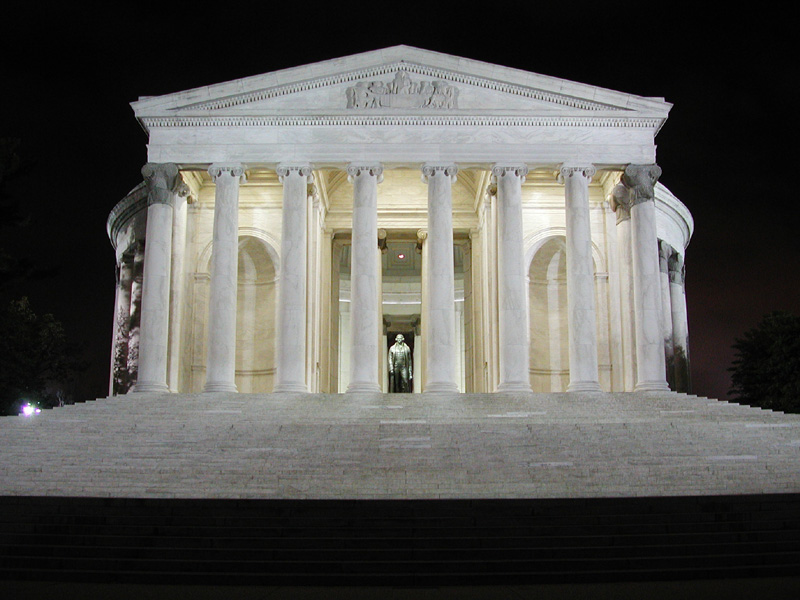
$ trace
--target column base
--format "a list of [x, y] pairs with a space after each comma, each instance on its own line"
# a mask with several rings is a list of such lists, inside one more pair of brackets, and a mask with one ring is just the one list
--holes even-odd
[[226, 382], [207, 382], [203, 390], [203, 393], [217, 393], [221, 392], [228, 393], [238, 393], [238, 390], [235, 384], [233, 384]]
[[351, 382], [346, 389], [346, 393], [382, 393], [381, 389], [376, 383], [364, 382]]
[[669, 387], [665, 381], [644, 381], [636, 384], [634, 390], [636, 392], [655, 392], [659, 393], [671, 391]]
[[426, 394], [431, 393], [459, 393], [458, 386], [451, 382], [433, 382], [427, 384], [422, 392]]
[[598, 382], [594, 381], [580, 381], [576, 382], [569, 382], [566, 392], [596, 393], [601, 393], [602, 390]]
[[500, 383], [497, 388], [496, 392], [521, 392], [532, 393], [532, 389], [529, 383], [517, 382], [507, 382], [505, 383]]
[[153, 382], [137, 382], [132, 390], [133, 393], [169, 393], [169, 389], [167, 385], [163, 383]]
[[297, 393], [309, 393], [308, 387], [302, 383], [292, 383], [288, 382], [286, 383], [276, 384], [273, 389], [273, 393], [282, 393], [286, 392]]

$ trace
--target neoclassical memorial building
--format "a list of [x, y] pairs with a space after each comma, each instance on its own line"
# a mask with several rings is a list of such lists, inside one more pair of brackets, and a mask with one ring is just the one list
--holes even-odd
[[143, 181], [111, 210], [107, 230], [116, 253], [117, 281], [110, 392], [245, 392], [388, 392], [387, 352], [400, 333], [413, 352], [412, 392], [688, 391], [688, 338], [683, 264], [694, 223], [687, 208], [659, 182], [655, 139], [672, 106], [663, 99], [638, 96], [406, 46], [398, 46], [133, 102], [134, 114], [148, 135], [148, 162], [142, 169]]

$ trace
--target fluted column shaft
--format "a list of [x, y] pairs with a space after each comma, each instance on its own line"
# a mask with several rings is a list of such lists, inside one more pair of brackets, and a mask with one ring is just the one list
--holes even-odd
[[134, 278], [133, 256], [129, 254], [121, 257], [118, 268], [117, 286], [115, 304], [115, 315], [113, 329], [113, 338], [110, 385], [109, 396], [127, 392], [128, 372], [127, 366], [128, 356], [128, 339], [130, 327], [131, 298], [132, 286]]
[[459, 392], [455, 380], [455, 362], [457, 349], [455, 330], [455, 299], [452, 209], [452, 183], [456, 178], [457, 169], [455, 165], [426, 165], [422, 167], [423, 179], [428, 185], [428, 258], [427, 279], [428, 283], [427, 330], [426, 393], [436, 393]]
[[128, 335], [127, 378], [128, 392], [135, 392], [135, 383], [138, 377], [139, 361], [139, 347], [141, 323], [141, 308], [144, 259], [144, 244], [140, 242], [135, 245], [133, 260], [133, 278], [131, 286], [129, 325]]
[[654, 186], [662, 170], [656, 165], [630, 165], [626, 169], [622, 179], [623, 183], [632, 190], [631, 220], [634, 286], [635, 327], [637, 352], [637, 379], [635, 391], [650, 392], [668, 391], [663, 341], [661, 330], [661, 288], [657, 237]]
[[307, 211], [308, 201], [307, 184], [311, 182], [312, 173], [309, 165], [279, 165], [277, 172], [283, 185], [283, 198], [281, 252], [281, 272], [278, 299], [275, 392], [309, 392], [305, 378], [306, 366], [306, 312], [307, 242]]
[[356, 165], [352, 164], [347, 167], [348, 176], [354, 185], [351, 263], [351, 378], [346, 392], [380, 392], [378, 359], [384, 355], [378, 348], [380, 307], [377, 292], [380, 275], [376, 258], [377, 246], [377, 185], [382, 179], [382, 165]]
[[501, 392], [512, 391], [530, 392], [527, 302], [526, 279], [524, 259], [522, 224], [521, 188], [528, 171], [527, 166], [510, 166], [496, 165], [492, 171], [497, 180], [498, 192], [498, 258], [499, 346], [500, 380], [497, 390]]
[[187, 199], [190, 189], [184, 182], [178, 182], [176, 200], [173, 210], [171, 276], [169, 333], [168, 372], [168, 385], [171, 391], [175, 392], [179, 391], [179, 384], [183, 307], [185, 303], [184, 292], [184, 270], [187, 224], [188, 203]]
[[213, 164], [208, 171], [216, 183], [212, 249], [208, 328], [208, 348], [207, 375], [204, 392], [236, 392], [235, 377], [237, 288], [238, 282], [238, 204], [240, 183], [244, 181], [244, 166], [240, 164], [228, 165]]
[[620, 301], [621, 337], [623, 349], [623, 390], [628, 391], [633, 391], [636, 383], [636, 358], [635, 313], [633, 299], [633, 277], [630, 210], [632, 193], [624, 184], [620, 183], [613, 189], [611, 204], [616, 214], [618, 257], [618, 263], [620, 275]]
[[668, 265], [669, 257], [674, 251], [670, 245], [660, 239], [658, 242], [659, 252], [659, 263], [661, 286], [661, 317], [662, 337], [665, 356], [666, 379], [670, 389], [675, 390], [674, 371], [674, 355], [673, 332], [671, 298]]
[[596, 325], [596, 317], [594, 291], [594, 272], [592, 254], [589, 207], [588, 186], [595, 171], [594, 166], [564, 166], [559, 173], [565, 185], [566, 215], [566, 239], [569, 352], [570, 379], [567, 392], [599, 392]]
[[133, 392], [167, 392], [167, 361], [168, 339], [173, 208], [178, 178], [178, 167], [173, 164], [148, 163], [142, 170], [148, 189], [148, 202], [142, 295], [137, 382]]
[[685, 273], [683, 257], [676, 252], [670, 258], [668, 265], [669, 271], [671, 306], [672, 313], [674, 364], [675, 391], [687, 393], [691, 392], [691, 382], [689, 368], [689, 354], [688, 323], [685, 290]]

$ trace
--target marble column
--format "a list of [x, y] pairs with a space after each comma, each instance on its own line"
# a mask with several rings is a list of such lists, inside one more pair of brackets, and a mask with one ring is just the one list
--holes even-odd
[[320, 267], [322, 259], [321, 245], [322, 233], [322, 224], [324, 219], [323, 206], [319, 191], [313, 183], [313, 176], [309, 176], [311, 182], [307, 187], [307, 246], [306, 275], [306, 379], [308, 390], [313, 393], [320, 393], [321, 353], [322, 306], [321, 301], [321, 283], [324, 277]]
[[189, 187], [182, 181], [177, 186], [176, 201], [173, 212], [172, 250], [169, 337], [168, 374], [168, 384], [171, 391], [177, 392], [179, 388], [180, 365], [182, 350], [181, 338], [183, 309], [185, 304], [184, 291], [184, 269], [187, 223]]
[[674, 252], [668, 261], [671, 308], [672, 312], [672, 328], [674, 367], [674, 388], [676, 392], [691, 393], [691, 386], [689, 354], [688, 322], [685, 292], [685, 268], [683, 258], [679, 253]]
[[422, 167], [423, 180], [428, 186], [428, 257], [427, 280], [428, 284], [427, 329], [427, 371], [425, 393], [458, 393], [458, 388], [455, 379], [456, 352], [455, 307], [454, 259], [452, 217], [452, 184], [456, 179], [457, 167], [453, 165], [441, 165], [427, 164]]
[[[619, 301], [621, 286], [621, 281], [619, 263], [619, 251], [616, 215], [613, 211], [613, 194], [609, 194], [607, 201], [603, 203], [604, 225], [606, 240], [608, 277], [607, 282], [607, 289], [603, 294], [598, 296], [597, 316], [599, 320], [598, 330], [608, 330], [610, 377], [610, 392], [625, 391], [624, 375], [625, 369], [625, 364], [621, 324], [621, 305]], [[602, 336], [598, 333], [598, 344], [602, 343]], [[603, 324], [605, 313], [608, 322]], [[597, 359], [602, 362], [602, 356]]]
[[634, 390], [638, 392], [660, 392], [669, 390], [665, 376], [665, 362], [663, 340], [661, 333], [661, 295], [654, 187], [662, 170], [656, 165], [628, 165], [621, 180], [632, 192], [631, 218], [634, 292], [635, 324], [637, 359], [637, 378]]
[[235, 381], [237, 289], [238, 281], [238, 213], [239, 185], [245, 181], [245, 166], [240, 164], [213, 164], [208, 170], [216, 185], [211, 265], [208, 326], [208, 353], [205, 392], [237, 392]]
[[276, 171], [283, 186], [283, 201], [281, 237], [281, 268], [277, 314], [276, 375], [274, 392], [309, 392], [306, 380], [306, 291], [307, 261], [307, 212], [308, 200], [307, 185], [312, 182], [312, 172], [309, 164], [296, 165], [280, 165]]
[[612, 195], [612, 208], [616, 214], [616, 229], [617, 234], [620, 293], [620, 310], [621, 316], [620, 323], [623, 352], [623, 391], [633, 391], [636, 383], [636, 355], [635, 314], [633, 298], [633, 277], [630, 212], [632, 196], [631, 190], [621, 183], [614, 188]]
[[127, 383], [126, 388], [127, 392], [132, 392], [138, 375], [139, 361], [139, 350], [141, 315], [142, 288], [144, 265], [144, 242], [139, 242], [135, 244], [133, 260], [133, 270], [131, 286], [130, 307], [128, 338], [127, 371]]
[[418, 229], [417, 234], [417, 242], [415, 251], [420, 255], [421, 270], [420, 277], [420, 300], [421, 312], [419, 324], [419, 334], [414, 347], [414, 357], [413, 388], [415, 392], [422, 393], [427, 383], [427, 345], [429, 326], [426, 309], [429, 305], [429, 279], [427, 274], [429, 267], [429, 247], [427, 242], [428, 236], [428, 229]]
[[176, 186], [179, 180], [177, 164], [167, 164], [147, 163], [142, 170], [148, 190], [148, 207], [146, 231], [139, 347], [138, 375], [134, 392], [168, 392], [167, 379], [167, 360], [169, 321], [171, 258], [173, 210], [176, 193]]
[[658, 240], [659, 254], [659, 266], [661, 285], [661, 295], [662, 319], [661, 326], [665, 357], [666, 378], [669, 388], [675, 390], [674, 373], [674, 354], [673, 333], [671, 299], [668, 266], [669, 257], [674, 251], [672, 247], [662, 240]]
[[526, 277], [524, 259], [521, 196], [521, 188], [528, 171], [526, 166], [494, 165], [492, 172], [497, 181], [498, 191], [498, 261], [499, 347], [500, 379], [497, 392], [531, 392], [529, 369], [529, 352]]
[[482, 316], [485, 327], [485, 334], [483, 339], [484, 353], [483, 373], [484, 377], [484, 386], [487, 393], [496, 391], [499, 380], [499, 334], [498, 329], [499, 321], [498, 300], [497, 237], [497, 187], [496, 182], [488, 185], [484, 198], [484, 204], [482, 214], [482, 225], [484, 236], [482, 272], [485, 276], [485, 285], [486, 299]]
[[567, 388], [567, 392], [600, 392], [598, 369], [595, 299], [594, 292], [594, 272], [590, 225], [588, 186], [596, 170], [593, 166], [565, 166], [560, 169], [560, 177], [565, 185], [566, 217], [566, 238], [568, 321], [568, 340], [570, 380]]
[[380, 392], [378, 360], [383, 358], [383, 352], [379, 345], [379, 319], [382, 309], [378, 302], [377, 290], [381, 274], [376, 260], [377, 212], [377, 187], [382, 179], [383, 167], [378, 164], [367, 165], [351, 164], [347, 168], [348, 177], [354, 187], [351, 259], [351, 374], [347, 392]]
[[129, 387], [128, 368], [128, 346], [130, 326], [131, 304], [131, 295], [134, 276], [133, 261], [133, 255], [125, 254], [121, 257], [118, 268], [115, 308], [115, 318], [113, 328], [113, 340], [111, 374], [111, 381], [109, 395], [116, 395], [127, 392]]

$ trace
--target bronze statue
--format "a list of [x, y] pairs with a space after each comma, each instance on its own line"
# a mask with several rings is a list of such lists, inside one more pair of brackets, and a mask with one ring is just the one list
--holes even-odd
[[389, 391], [395, 393], [407, 393], [411, 391], [412, 368], [412, 357], [410, 347], [405, 344], [403, 335], [399, 333], [396, 337], [396, 342], [390, 347], [388, 355], [389, 369]]

